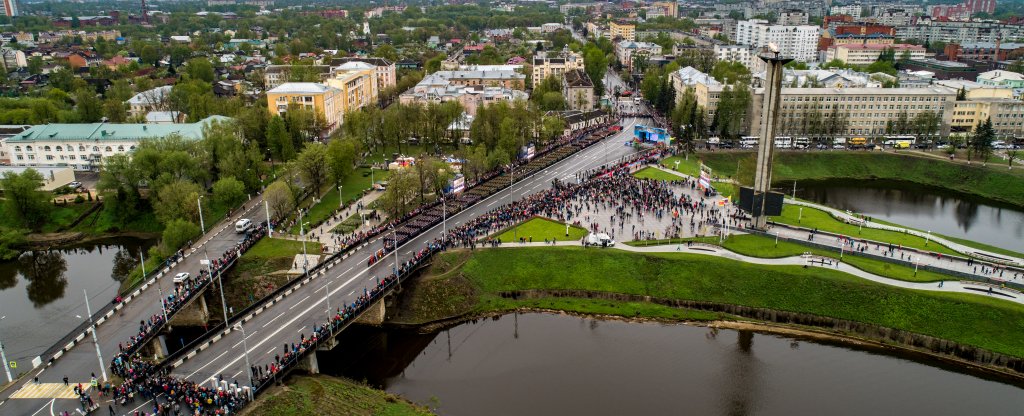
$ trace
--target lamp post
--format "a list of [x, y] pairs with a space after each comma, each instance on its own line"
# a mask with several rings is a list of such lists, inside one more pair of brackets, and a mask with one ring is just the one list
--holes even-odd
[[243, 340], [242, 340], [246, 364], [248, 371], [249, 388], [247, 389], [250, 402], [253, 398], [253, 389], [254, 385], [252, 377], [252, 367], [249, 360], [249, 351], [247, 346], [246, 333], [243, 326], [240, 323], [235, 325], [235, 329], [241, 331]]
[[303, 264], [304, 274], [308, 272], [308, 260], [306, 248], [306, 240], [305, 225], [309, 223], [303, 222], [302, 217], [302, 213], [300, 209], [300, 233], [302, 238], [303, 248]]
[[925, 246], [928, 246], [928, 243], [930, 239], [930, 231], [929, 229], [926, 235], [926, 239]]
[[[510, 199], [510, 208], [514, 201], [513, 189], [514, 185], [514, 164], [510, 164], [510, 188], [509, 186], [510, 191], [509, 195]], [[517, 230], [517, 226], [513, 227], [514, 234], [514, 238], [518, 241]]]
[[[160, 297], [160, 302], [161, 308], [165, 323], [169, 322], [164, 302], [165, 299], [162, 290], [162, 286], [158, 280], [156, 283]], [[144, 258], [143, 253], [140, 248], [140, 258], [142, 273], [143, 279], [146, 274]]]
[[273, 229], [271, 221], [271, 219], [269, 211], [269, 204], [268, 202], [265, 198], [264, 200], [266, 217], [267, 221], [268, 233], [268, 238], [272, 238], [273, 233]]
[[[228, 323], [228, 319], [226, 301], [224, 293], [223, 283], [222, 279], [223, 273], [218, 273], [218, 284], [220, 288], [220, 294], [222, 301], [222, 309], [225, 326], [226, 328]], [[212, 263], [209, 259], [207, 250], [204, 247], [204, 256], [210, 278], [212, 283], [213, 276]]]
[[197, 201], [199, 216], [201, 224], [201, 228], [202, 232], [204, 235], [206, 234], [204, 220], [203, 221], [202, 209], [201, 200], [203, 197], [203, 195], [199, 195]]
[[342, 190], [343, 186], [339, 184], [338, 186], [339, 198], [339, 208], [343, 208], [344, 206], [344, 198], [343, 200]]
[[779, 232], [776, 232], [775, 247], [777, 247], [779, 238]]
[[[0, 358], [3, 362], [3, 366], [5, 371], [8, 382], [12, 382], [13, 380], [3, 346], [3, 342], [0, 342]], [[0, 320], [6, 319], [6, 316], [1, 316]]]
[[443, 219], [442, 226], [443, 224], [442, 244], [446, 242], [447, 229], [446, 224], [446, 216], [447, 212], [446, 207], [446, 198], [443, 193], [441, 198], [442, 202]]
[[90, 326], [90, 330], [93, 342], [95, 347], [101, 373], [104, 382], [108, 381], [106, 370], [106, 366], [102, 357], [96, 334], [96, 330], [94, 322], [92, 318], [91, 309], [87, 292], [84, 288], [83, 290], [87, 311], [88, 319]]

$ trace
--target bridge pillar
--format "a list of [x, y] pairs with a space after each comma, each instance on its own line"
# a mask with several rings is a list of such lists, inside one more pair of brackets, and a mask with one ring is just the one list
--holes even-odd
[[311, 374], [319, 374], [319, 369], [317, 355], [315, 351], [299, 362], [296, 366], [297, 369], [305, 371]]
[[371, 305], [369, 307], [355, 322], [360, 324], [364, 324], [378, 326], [384, 322], [385, 316], [385, 304], [383, 300], [379, 300]]
[[147, 347], [149, 353], [153, 355], [157, 359], [167, 356], [167, 351], [166, 340], [164, 335], [160, 335], [153, 338], [149, 343]]
[[318, 351], [329, 351], [335, 348], [338, 344], [336, 337], [337, 333], [334, 337], [330, 337], [319, 344]]
[[183, 309], [178, 312], [171, 320], [175, 324], [187, 326], [203, 326], [209, 324], [210, 315], [205, 297], [206, 296], [200, 295]]

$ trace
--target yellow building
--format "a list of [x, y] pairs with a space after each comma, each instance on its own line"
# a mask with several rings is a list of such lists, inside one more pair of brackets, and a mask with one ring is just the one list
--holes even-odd
[[280, 85], [267, 92], [268, 110], [273, 115], [284, 115], [292, 104], [312, 110], [325, 118], [327, 126], [324, 133], [329, 134], [340, 126], [343, 114], [341, 101], [342, 92], [337, 88], [322, 84], [307, 82], [288, 82]]
[[609, 25], [609, 30], [610, 36], [612, 40], [619, 38], [630, 41], [636, 41], [635, 32], [635, 25], [631, 24], [619, 24], [613, 21]]
[[341, 92], [337, 103], [340, 107], [339, 111], [342, 115], [376, 103], [379, 93], [375, 66], [364, 62], [349, 62], [334, 68], [332, 76], [325, 81], [326, 85], [335, 88]]
[[678, 4], [674, 1], [668, 1], [666, 2], [654, 2], [652, 6], [663, 8], [666, 15], [674, 18], [678, 17]]
[[961, 135], [971, 132], [980, 124], [990, 118], [994, 129], [999, 136], [1019, 136], [1024, 134], [1024, 102], [1014, 99], [1012, 89], [1006, 88], [976, 88], [966, 92], [966, 100], [947, 102], [948, 112], [948, 121], [951, 133]]

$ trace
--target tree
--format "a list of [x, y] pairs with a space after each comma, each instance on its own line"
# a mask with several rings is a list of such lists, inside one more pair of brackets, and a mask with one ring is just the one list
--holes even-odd
[[398, 218], [407, 213], [410, 209], [410, 203], [414, 197], [418, 194], [417, 177], [410, 169], [401, 169], [391, 174], [388, 181], [388, 186], [384, 193], [379, 200], [381, 205], [390, 218]]
[[335, 183], [339, 184], [352, 173], [356, 161], [358, 156], [358, 142], [353, 139], [346, 139], [334, 138], [328, 143], [327, 150], [327, 156], [330, 172], [330, 177]]
[[267, 142], [273, 158], [283, 161], [287, 161], [293, 159], [295, 155], [294, 145], [286, 130], [284, 121], [280, 116], [276, 115], [269, 120], [267, 128]]
[[177, 219], [182, 219], [197, 223], [199, 219], [199, 198], [202, 192], [199, 186], [192, 182], [186, 180], [178, 179], [164, 185], [157, 190], [153, 205], [154, 212], [159, 220], [166, 225]]
[[607, 52], [601, 49], [598, 44], [588, 43], [584, 48], [583, 54], [584, 56], [584, 70], [590, 78], [594, 86], [594, 90], [595, 96], [599, 97], [604, 94], [604, 76], [608, 66]]
[[139, 53], [140, 59], [143, 63], [156, 66], [155, 65], [159, 62], [160, 56], [157, 50], [152, 44], [147, 44], [142, 47]]
[[187, 62], [184, 69], [185, 74], [192, 80], [200, 80], [211, 84], [215, 79], [215, 74], [212, 65], [208, 59], [204, 58], [193, 58]]
[[398, 60], [398, 56], [397, 51], [392, 45], [385, 44], [376, 48], [373, 52], [373, 56], [380, 57], [388, 60], [394, 62]]
[[972, 139], [969, 145], [973, 150], [975, 155], [979, 156], [986, 163], [992, 152], [992, 143], [995, 138], [995, 133], [990, 116], [985, 121], [976, 126]]
[[295, 205], [294, 195], [290, 187], [282, 180], [277, 180], [269, 185], [264, 192], [264, 197], [267, 202], [270, 209], [272, 218], [277, 219], [283, 218], [294, 209]]
[[139, 185], [143, 179], [142, 174], [129, 156], [125, 154], [115, 154], [105, 158], [101, 169], [97, 188], [104, 201], [104, 209], [113, 215], [118, 224], [124, 224], [137, 213], [141, 199]]
[[298, 155], [295, 161], [295, 166], [304, 184], [308, 187], [312, 188], [314, 195], [319, 195], [320, 189], [324, 184], [329, 171], [327, 146], [318, 142], [311, 142], [306, 145]]
[[89, 88], [83, 87], [75, 91], [76, 113], [80, 122], [89, 123], [97, 122], [101, 120], [103, 116], [103, 109], [102, 104], [96, 93]]
[[0, 188], [4, 193], [4, 210], [7, 216], [15, 225], [38, 231], [48, 220], [51, 206], [47, 192], [41, 190], [45, 181], [43, 175], [34, 169], [29, 168], [19, 174], [14, 172], [5, 172], [0, 182]]
[[222, 207], [234, 207], [246, 199], [246, 186], [239, 180], [229, 176], [220, 179], [214, 183], [212, 188], [213, 194], [213, 201]]
[[749, 70], [740, 61], [720, 61], [714, 65], [710, 75], [724, 84], [735, 85], [739, 84], [745, 86], [750, 84], [751, 74]]
[[183, 247], [195, 238], [199, 236], [201, 231], [199, 226], [183, 219], [174, 219], [167, 224], [162, 234], [161, 249], [163, 255], [168, 256], [174, 254], [179, 248]]
[[27, 69], [30, 74], [35, 75], [42, 73], [43, 66], [43, 62], [41, 58], [37, 56], [33, 56], [28, 59], [28, 64]]

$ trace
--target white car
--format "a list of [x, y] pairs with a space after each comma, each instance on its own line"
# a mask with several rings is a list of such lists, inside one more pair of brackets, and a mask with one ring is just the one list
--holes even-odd
[[237, 221], [235, 225], [235, 229], [236, 233], [244, 233], [250, 230], [252, 226], [252, 220], [243, 218]]
[[186, 272], [182, 272], [176, 274], [173, 279], [173, 282], [177, 284], [180, 283], [186, 282], [190, 277], [190, 273]]

